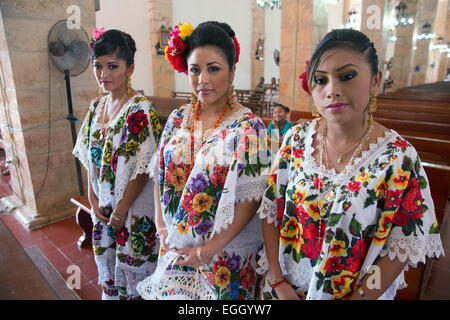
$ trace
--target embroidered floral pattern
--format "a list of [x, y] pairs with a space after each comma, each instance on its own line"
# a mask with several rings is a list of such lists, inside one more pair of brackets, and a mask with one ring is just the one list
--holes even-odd
[[[370, 266], [380, 254], [383, 247], [389, 245], [388, 240], [393, 228], [401, 228], [404, 237], [412, 236], [422, 238], [424, 242], [431, 241], [427, 238], [439, 233], [435, 223], [432, 200], [425, 173], [415, 150], [404, 140], [395, 133], [389, 133], [392, 137], [365, 156], [369, 158], [359, 163], [349, 175], [343, 178], [336, 175], [328, 175], [322, 176], [312, 157], [311, 141], [314, 121], [297, 125], [288, 132], [269, 176], [268, 184], [261, 208], [269, 208], [263, 203], [274, 203], [277, 210], [269, 215], [278, 216], [278, 225], [280, 229], [280, 248], [283, 258], [282, 265], [292, 266], [301, 265], [303, 269], [314, 276], [309, 280], [297, 278], [296, 272], [288, 269], [289, 279], [297, 290], [303, 289], [307, 296], [312, 299], [342, 299], [352, 293], [364, 263]], [[321, 194], [332, 189], [337, 193], [334, 199], [327, 201]], [[274, 298], [273, 294], [267, 285], [261, 294], [263, 298]], [[296, 167], [295, 162], [301, 162], [304, 166]], [[433, 256], [434, 252], [424, 253]], [[313, 286], [309, 285], [306, 281], [311, 281]], [[369, 247], [372, 253], [368, 257]], [[302, 263], [306, 258], [309, 263]], [[263, 218], [267, 216], [265, 211]]]

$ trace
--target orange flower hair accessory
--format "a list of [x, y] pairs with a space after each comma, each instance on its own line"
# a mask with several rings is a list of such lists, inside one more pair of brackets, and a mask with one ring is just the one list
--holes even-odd
[[179, 24], [175, 26], [173, 30], [169, 35], [168, 45], [165, 48], [165, 59], [170, 61], [171, 65], [179, 72], [187, 73], [187, 66], [186, 59], [183, 54], [187, 47], [186, 41], [191, 35], [194, 29], [192, 25], [188, 22], [184, 22], [183, 24]]
[[305, 92], [309, 94], [307, 95], [311, 95], [311, 93], [308, 87], [307, 80], [307, 69], [309, 64], [309, 60], [307, 60], [306, 63], [305, 73], [304, 71], [299, 77], [302, 81], [302, 87]]

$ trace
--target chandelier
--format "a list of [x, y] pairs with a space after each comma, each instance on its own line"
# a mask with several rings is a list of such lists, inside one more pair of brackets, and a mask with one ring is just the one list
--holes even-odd
[[394, 21], [394, 26], [397, 27], [400, 25], [403, 27], [405, 27], [414, 23], [414, 19], [410, 17], [409, 16], [407, 10], [407, 5], [401, 2], [395, 7], [396, 15]]
[[429, 40], [434, 38], [435, 36], [431, 31], [431, 26], [427, 21], [422, 27], [422, 31], [421, 33], [417, 35], [417, 39], [420, 40]]
[[256, 0], [256, 4], [259, 5], [257, 6], [264, 9], [269, 8], [272, 10], [276, 7], [276, 8], [281, 9], [281, 0]]

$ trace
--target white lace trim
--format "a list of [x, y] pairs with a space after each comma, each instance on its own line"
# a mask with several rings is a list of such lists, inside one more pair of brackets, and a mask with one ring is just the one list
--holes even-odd
[[212, 233], [214, 235], [228, 229], [228, 227], [232, 224], [234, 217], [234, 210], [235, 204], [245, 202], [259, 201], [263, 195], [268, 178], [265, 174], [256, 178], [252, 178], [247, 181], [237, 184], [235, 190], [235, 194], [223, 192], [221, 198], [219, 206], [216, 212], [214, 225]]
[[262, 220], [267, 219], [268, 224], [272, 224], [272, 223], [276, 226], [278, 226], [278, 218], [277, 214], [278, 210], [278, 207], [275, 201], [270, 200], [265, 197], [263, 197], [261, 204], [257, 212], [257, 213]]
[[376, 142], [371, 143], [368, 150], [363, 151], [360, 156], [361, 157], [356, 158], [352, 165], [346, 170], [337, 174], [334, 168], [328, 169], [323, 165], [319, 167], [312, 155], [314, 154], [315, 149], [312, 145], [313, 140], [313, 136], [316, 132], [314, 129], [317, 121], [321, 119], [320, 118], [312, 120], [309, 126], [305, 142], [304, 166], [317, 173], [323, 173], [333, 181], [342, 182], [350, 179], [364, 163], [368, 163], [380, 155], [377, 152], [384, 145], [390, 142], [394, 142], [399, 136], [397, 132], [393, 130], [386, 131], [384, 137], [378, 137]]
[[382, 258], [388, 254], [390, 259], [398, 258], [402, 262], [406, 262], [407, 260], [415, 267], [418, 262], [426, 263], [426, 256], [438, 258], [441, 254], [445, 256], [441, 240], [440, 234], [431, 234], [421, 237], [411, 235], [409, 236], [405, 236], [400, 227], [394, 227], [391, 231], [386, 243], [385, 247], [381, 250], [380, 255]]

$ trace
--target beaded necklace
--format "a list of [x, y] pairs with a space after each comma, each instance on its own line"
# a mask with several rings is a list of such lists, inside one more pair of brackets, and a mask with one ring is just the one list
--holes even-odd
[[191, 159], [190, 163], [186, 164], [185, 176], [186, 182], [193, 168], [194, 164], [194, 160], [199, 150], [204, 144], [205, 141], [211, 136], [214, 131], [222, 122], [224, 118], [228, 111], [233, 109], [234, 99], [228, 99], [228, 100], [223, 110], [218, 117], [211, 129], [207, 130], [202, 135], [200, 141], [196, 144], [196, 140], [194, 136], [196, 126], [195, 125], [199, 118], [201, 107], [200, 100], [193, 106], [192, 111], [193, 116], [191, 117], [192, 121], [192, 125], [187, 127], [190, 132], [191, 154]]

